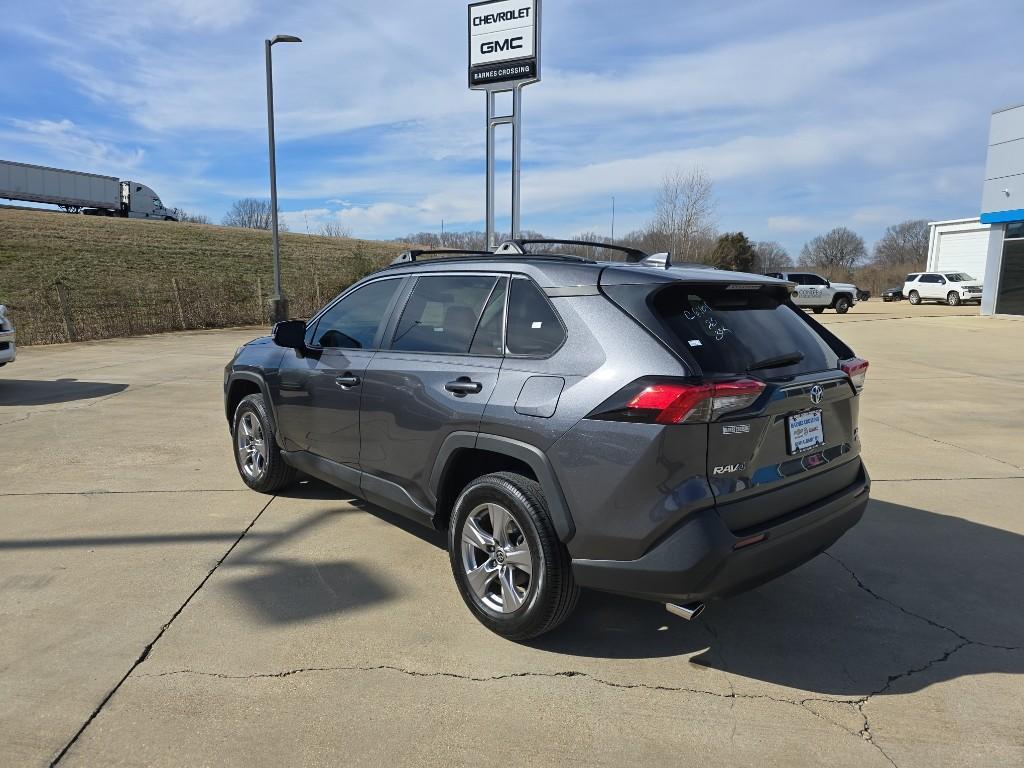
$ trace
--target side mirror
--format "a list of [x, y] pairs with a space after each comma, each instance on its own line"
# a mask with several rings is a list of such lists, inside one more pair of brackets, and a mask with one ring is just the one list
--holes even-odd
[[826, 281], [826, 287], [831, 288], [832, 286], [831, 281], [827, 280]]
[[306, 322], [302, 320], [290, 320], [276, 323], [273, 330], [272, 335], [273, 340], [276, 345], [286, 348], [301, 350], [305, 349]]

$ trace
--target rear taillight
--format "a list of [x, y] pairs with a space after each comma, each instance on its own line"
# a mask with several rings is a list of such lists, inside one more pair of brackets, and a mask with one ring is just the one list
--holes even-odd
[[840, 363], [840, 367], [850, 378], [852, 384], [857, 392], [861, 391], [865, 384], [867, 371], [869, 366], [869, 362], [859, 358], [851, 358]]
[[765, 383], [752, 379], [737, 379], [725, 381], [696, 383], [641, 380], [630, 385], [590, 414], [589, 418], [647, 423], [674, 424], [709, 422], [729, 413], [747, 408], [755, 402], [765, 389]]

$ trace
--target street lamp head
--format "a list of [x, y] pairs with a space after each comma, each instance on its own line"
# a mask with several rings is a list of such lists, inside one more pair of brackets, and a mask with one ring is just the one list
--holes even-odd
[[269, 41], [271, 45], [278, 43], [301, 43], [302, 41], [299, 37], [291, 35], [276, 35]]

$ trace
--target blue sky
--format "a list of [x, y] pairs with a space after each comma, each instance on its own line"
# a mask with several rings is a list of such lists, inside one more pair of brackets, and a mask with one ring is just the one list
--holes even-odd
[[[664, 173], [698, 164], [715, 180], [718, 228], [782, 242], [795, 255], [807, 239], [842, 224], [860, 232], [870, 245], [888, 225], [907, 218], [959, 218], [978, 214], [990, 111], [1024, 100], [1024, 73], [1013, 37], [1024, 19], [1020, 0], [978, 2], [875, 2], [767, 0], [752, 2], [545, 0], [542, 81], [524, 95], [523, 226], [553, 235], [610, 230], [610, 197], [616, 196], [618, 233], [645, 223]], [[267, 195], [263, 39], [278, 32], [300, 35], [304, 44], [274, 47], [281, 208], [294, 231], [338, 221], [363, 238], [389, 238], [420, 230], [483, 228], [484, 95], [466, 90], [465, 1], [368, 0], [277, 2], [222, 0], [3, 2], [5, 42], [0, 56], [0, 158], [134, 178], [155, 188], [166, 203], [220, 219], [234, 198]]]

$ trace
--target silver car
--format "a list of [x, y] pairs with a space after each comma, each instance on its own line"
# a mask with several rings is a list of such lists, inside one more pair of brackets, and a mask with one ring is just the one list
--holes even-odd
[[15, 333], [14, 327], [7, 313], [7, 307], [0, 304], [0, 367], [14, 361], [16, 356]]

